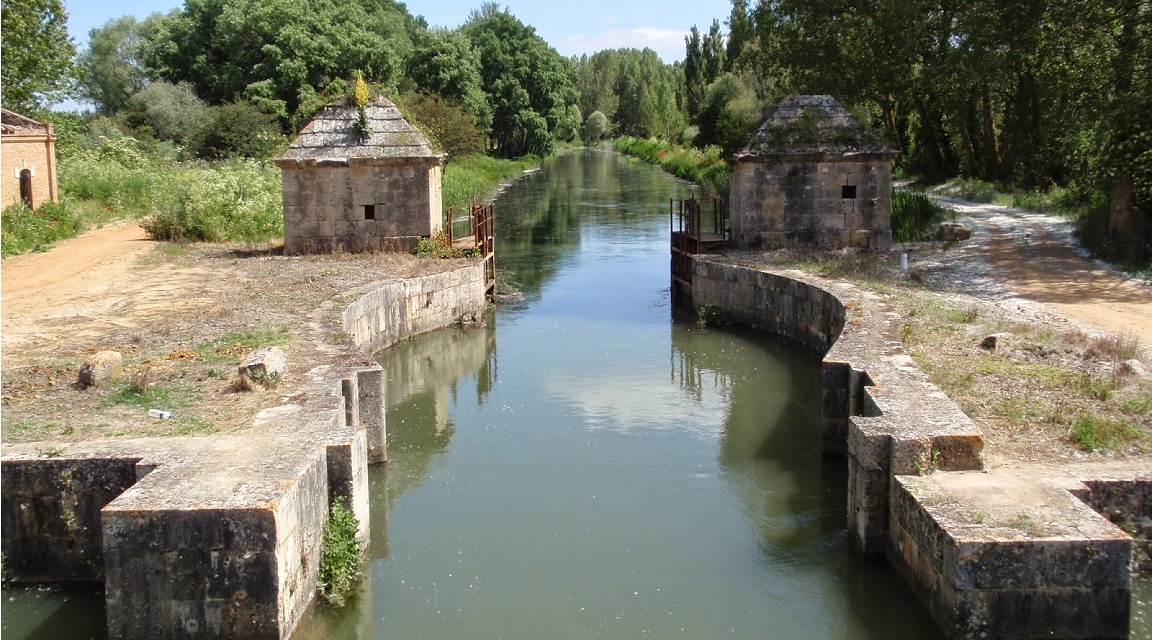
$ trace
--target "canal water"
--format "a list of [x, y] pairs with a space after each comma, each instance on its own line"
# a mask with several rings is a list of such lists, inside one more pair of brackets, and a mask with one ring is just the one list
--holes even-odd
[[[844, 460], [820, 456], [818, 426], [819, 357], [778, 339], [737, 328], [703, 330], [674, 311], [669, 302], [668, 200], [692, 196], [690, 187], [647, 165], [605, 151], [566, 152], [508, 188], [496, 201], [500, 279], [523, 292], [523, 301], [498, 304], [483, 327], [456, 327], [406, 341], [379, 355], [388, 377], [389, 464], [373, 469], [370, 553], [360, 593], [342, 614], [316, 607], [295, 638], [513, 639], [662, 638], [930, 639], [940, 637], [923, 609], [882, 561], [865, 561], [852, 552], [845, 533], [846, 471]], [[103, 637], [99, 591], [5, 590], [2, 633], [5, 639]], [[1152, 638], [1146, 607], [1152, 593], [1146, 580], [1136, 586], [1133, 638]]]
[[911, 595], [882, 563], [863, 561], [850, 552], [845, 530], [846, 470], [843, 459], [822, 457], [819, 448], [819, 357], [776, 338], [745, 330], [703, 330], [673, 311], [669, 297], [669, 200], [692, 196], [691, 187], [648, 165], [608, 152], [584, 151], [564, 154], [509, 187], [496, 201], [500, 279], [523, 292], [522, 302], [498, 304], [484, 327], [452, 328], [402, 343], [378, 356], [387, 372], [389, 463], [372, 474], [372, 540], [363, 592], [349, 615], [328, 617], [322, 610], [301, 629], [301, 637], [441, 638], [934, 638], [937, 633]]

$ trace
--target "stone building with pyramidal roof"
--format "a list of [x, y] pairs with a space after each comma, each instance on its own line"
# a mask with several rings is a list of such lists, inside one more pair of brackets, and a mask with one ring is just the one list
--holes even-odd
[[319, 253], [339, 250], [354, 252], [382, 250], [411, 251], [419, 239], [437, 233], [442, 227], [441, 165], [445, 155], [435, 151], [426, 137], [404, 118], [396, 106], [384, 97], [376, 97], [366, 102], [362, 117], [354, 99], [342, 99], [327, 106], [303, 129], [284, 155], [274, 161], [282, 172], [286, 254]]
[[775, 249], [789, 247], [809, 247], [825, 249], [852, 247], [885, 250], [891, 248], [891, 168], [898, 153], [876, 138], [829, 95], [806, 95], [786, 97], [732, 161], [730, 207], [732, 243], [744, 248]]

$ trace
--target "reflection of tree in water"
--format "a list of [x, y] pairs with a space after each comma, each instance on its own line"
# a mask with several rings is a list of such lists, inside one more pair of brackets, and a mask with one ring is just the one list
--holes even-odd
[[563, 260], [574, 255], [580, 244], [582, 228], [594, 228], [606, 233], [622, 232], [622, 228], [635, 223], [637, 211], [663, 212], [669, 198], [682, 198], [692, 194], [688, 185], [669, 181], [667, 175], [655, 168], [613, 153], [586, 149], [560, 155], [516, 187], [516, 197], [497, 200], [497, 246], [498, 264], [503, 280], [514, 282], [524, 294], [539, 293], [544, 284], [556, 275]]
[[[699, 331], [686, 322], [673, 325], [672, 377], [687, 394], [699, 402], [708, 393], [723, 393], [728, 399], [719, 455], [723, 477], [740, 499], [765, 565], [789, 572], [827, 571], [827, 554], [847, 554], [845, 565], [835, 567], [831, 583], [841, 587], [824, 592], [824, 597], [848, 600], [849, 611], [843, 622], [843, 637], [919, 637], [933, 626], [886, 563], [864, 559], [847, 549], [846, 522], [847, 467], [843, 459], [821, 455], [820, 412], [821, 367], [819, 357], [784, 341], [758, 337], [746, 331]], [[892, 599], [892, 593], [907, 594], [905, 599]]]

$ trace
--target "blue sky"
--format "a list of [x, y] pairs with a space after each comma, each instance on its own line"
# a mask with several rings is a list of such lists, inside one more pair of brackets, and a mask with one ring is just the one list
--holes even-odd
[[[583, 0], [581, 2], [529, 1], [499, 3], [522, 21], [535, 27], [538, 34], [560, 53], [567, 56], [620, 47], [652, 48], [667, 62], [684, 59], [683, 37], [694, 23], [704, 32], [716, 17], [723, 22], [730, 13], [730, 0]], [[155, 12], [166, 12], [183, 6], [182, 0], [64, 0], [69, 14], [69, 30], [78, 48], [86, 46], [88, 32], [113, 18], [129, 14], [141, 19]], [[413, 0], [406, 3], [410, 13], [424, 16], [430, 25], [454, 27], [466, 20], [470, 10], [480, 6], [484, 0]]]

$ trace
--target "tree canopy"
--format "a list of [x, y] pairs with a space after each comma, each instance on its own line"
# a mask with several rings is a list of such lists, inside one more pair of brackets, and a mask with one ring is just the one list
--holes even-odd
[[75, 47], [67, 33], [67, 16], [61, 0], [4, 0], [0, 6], [0, 21], [3, 25], [3, 35], [0, 46], [0, 84], [4, 106], [17, 111], [31, 111], [47, 107], [69, 96], [74, 89], [75, 69], [73, 62]]

